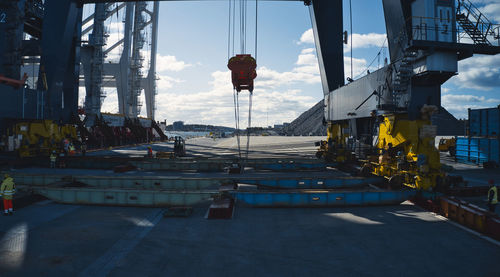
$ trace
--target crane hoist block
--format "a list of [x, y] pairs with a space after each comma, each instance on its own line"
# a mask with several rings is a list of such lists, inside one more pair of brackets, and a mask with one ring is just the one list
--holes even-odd
[[232, 72], [232, 79], [233, 87], [239, 92], [246, 89], [252, 92], [254, 87], [253, 80], [257, 77], [256, 68], [256, 60], [249, 54], [241, 54], [233, 57], [228, 61], [228, 67]]

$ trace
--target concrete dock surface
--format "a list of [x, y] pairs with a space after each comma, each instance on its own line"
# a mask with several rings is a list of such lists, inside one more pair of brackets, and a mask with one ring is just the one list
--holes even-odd
[[446, 222], [432, 214], [406, 202], [398, 206], [335, 208], [284, 209], [265, 209], [237, 206], [234, 218], [230, 220], [205, 220], [204, 216], [207, 206], [195, 207], [194, 214], [187, 218], [162, 218], [162, 209], [143, 208], [106, 207], [62, 205], [48, 201], [38, 203], [18, 211], [14, 216], [1, 218], [0, 235], [0, 276], [437, 276], [498, 276], [499, 245], [483, 239]]
[[[208, 220], [204, 218], [210, 203], [202, 203], [194, 207], [194, 213], [188, 218], [164, 218], [162, 208], [118, 207], [63, 205], [47, 200], [32, 204], [16, 211], [14, 216], [0, 216], [0, 276], [239, 276], [499, 276], [500, 243], [460, 227], [439, 216], [421, 209], [408, 202], [392, 206], [325, 208], [252, 208], [237, 202], [233, 220]], [[251, 137], [251, 155], [258, 157], [281, 155], [314, 156], [316, 137]], [[189, 155], [235, 155], [235, 138], [219, 139], [197, 138], [187, 141], [186, 146]], [[484, 169], [457, 164], [454, 174], [462, 174], [479, 185], [500, 174], [495, 172], [484, 173]], [[97, 152], [92, 154], [145, 155], [146, 145], [132, 148]], [[154, 144], [153, 151], [164, 151], [171, 148], [171, 144]]]

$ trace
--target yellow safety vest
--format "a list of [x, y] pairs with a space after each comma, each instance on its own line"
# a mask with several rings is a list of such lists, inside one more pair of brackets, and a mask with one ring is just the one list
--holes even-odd
[[12, 177], [9, 177], [5, 179], [4, 180], [1, 185], [0, 190], [0, 195], [2, 195], [4, 199], [11, 200], [16, 191], [15, 185]]
[[488, 201], [490, 196], [491, 191], [493, 191], [494, 192], [492, 202], [491, 200], [491, 204], [497, 204], [498, 202], [498, 192], [496, 186], [495, 186], [491, 188], [490, 188], [488, 192]]
[[57, 158], [57, 156], [53, 154], [50, 156], [50, 161], [53, 162], [55, 162]]

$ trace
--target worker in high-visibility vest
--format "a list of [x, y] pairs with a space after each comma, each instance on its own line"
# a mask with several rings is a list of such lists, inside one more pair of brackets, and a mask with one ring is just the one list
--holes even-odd
[[57, 159], [57, 155], [56, 151], [53, 151], [50, 156], [50, 166], [51, 168], [55, 168]]
[[494, 180], [489, 180], [490, 188], [488, 192], [488, 205], [489, 211], [494, 213], [498, 202], [498, 191], [496, 186], [495, 185]]
[[12, 215], [13, 211], [13, 206], [12, 201], [14, 193], [15, 195], [16, 189], [15, 184], [13, 178], [11, 177], [7, 174], [3, 175], [5, 177], [1, 185], [0, 190], [0, 194], [3, 198], [4, 210], [4, 215]]
[[153, 158], [153, 151], [151, 146], [148, 146], [147, 149], [148, 149], [147, 153], [147, 157], [149, 158]]
[[86, 143], [84, 140], [81, 145], [81, 152], [82, 156], [85, 156], [86, 155], [87, 147]]

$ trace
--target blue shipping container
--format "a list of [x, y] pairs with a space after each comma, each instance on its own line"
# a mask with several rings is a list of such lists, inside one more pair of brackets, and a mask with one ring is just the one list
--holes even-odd
[[500, 106], [496, 107], [497, 108], [477, 109], [473, 110], [469, 108], [469, 136], [491, 136], [495, 137], [500, 135]]
[[476, 164], [481, 165], [486, 162], [494, 162], [500, 165], [500, 139], [498, 138], [467, 137], [456, 137], [456, 157], [457, 161], [468, 163], [472, 163]]

